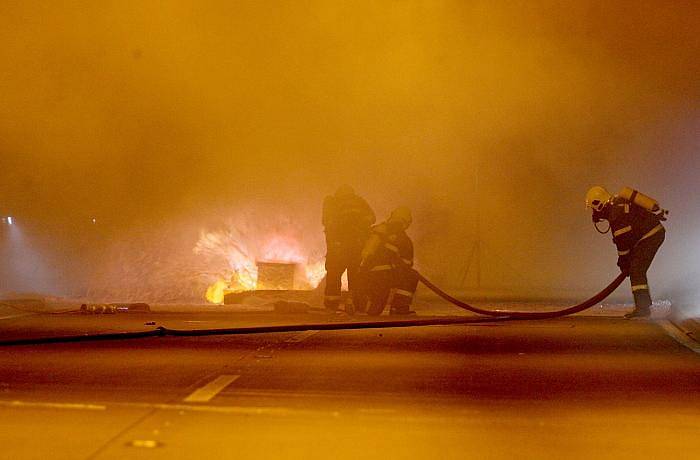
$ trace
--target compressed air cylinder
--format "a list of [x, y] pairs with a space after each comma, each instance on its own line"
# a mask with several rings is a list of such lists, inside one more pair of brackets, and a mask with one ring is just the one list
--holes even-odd
[[660, 209], [659, 203], [654, 199], [640, 192], [629, 187], [624, 187], [617, 195], [651, 212], [658, 212]]

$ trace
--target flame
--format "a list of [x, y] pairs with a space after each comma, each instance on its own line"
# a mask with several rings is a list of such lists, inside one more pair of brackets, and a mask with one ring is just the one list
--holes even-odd
[[246, 291], [255, 289], [257, 285], [257, 266], [249, 269], [248, 268], [233, 273], [230, 279], [230, 283], [226, 290], [234, 292]]
[[223, 280], [218, 280], [207, 288], [205, 296], [208, 302], [219, 304], [223, 303], [224, 299], [225, 291], [228, 287], [228, 283]]
[[262, 252], [262, 260], [267, 261], [274, 262], [299, 263], [303, 264], [306, 259], [302, 254], [298, 241], [288, 236], [275, 235], [265, 242]]
[[211, 276], [216, 279], [207, 289], [205, 296], [206, 300], [212, 303], [223, 303], [224, 295], [229, 292], [238, 292], [256, 290], [258, 275], [256, 261], [294, 263], [299, 266], [295, 286], [301, 289], [314, 289], [319, 285], [325, 275], [324, 259], [311, 260], [310, 250], [304, 248], [299, 238], [294, 235], [292, 230], [284, 231], [277, 230], [271, 233], [262, 231], [242, 231], [236, 226], [227, 229], [212, 231], [200, 231], [200, 237], [194, 248], [194, 253], [206, 257], [208, 264], [219, 267], [217, 273]]
[[305, 265], [304, 269], [307, 281], [308, 281], [310, 289], [315, 289], [321, 282], [326, 274], [325, 263], [324, 259], [315, 263]]

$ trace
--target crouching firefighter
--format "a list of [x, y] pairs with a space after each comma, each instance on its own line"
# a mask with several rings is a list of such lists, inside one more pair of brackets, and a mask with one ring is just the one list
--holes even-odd
[[368, 315], [379, 315], [388, 307], [391, 314], [400, 315], [416, 314], [410, 308], [418, 282], [418, 274], [412, 269], [414, 252], [412, 242], [406, 233], [406, 229], [410, 226], [412, 219], [410, 210], [405, 207], [399, 207], [393, 211], [387, 221], [373, 227], [371, 235], [367, 241], [362, 252], [361, 273], [364, 287], [368, 300], [366, 311]]
[[629, 273], [636, 309], [625, 315], [626, 318], [645, 317], [650, 316], [650, 307], [652, 303], [647, 277], [647, 272], [658, 250], [665, 238], [665, 230], [661, 222], [666, 220], [667, 211], [661, 208], [655, 200], [626, 186], [618, 195], [613, 196], [604, 187], [596, 186], [590, 189], [586, 196], [586, 207], [592, 209], [592, 218], [595, 225], [602, 220], [609, 221], [609, 229], [601, 233], [611, 230], [618, 252], [618, 265], [622, 272]]
[[362, 248], [370, 233], [370, 229], [376, 218], [374, 212], [363, 198], [355, 194], [354, 190], [349, 185], [343, 185], [337, 189], [334, 195], [326, 197], [323, 204], [322, 221], [325, 231], [327, 250], [325, 266], [327, 272], [325, 289], [324, 306], [330, 310], [337, 310], [341, 301], [341, 276], [347, 269], [348, 285], [351, 297], [345, 311], [354, 312], [352, 305], [353, 299], [359, 292], [356, 279], [360, 264]]

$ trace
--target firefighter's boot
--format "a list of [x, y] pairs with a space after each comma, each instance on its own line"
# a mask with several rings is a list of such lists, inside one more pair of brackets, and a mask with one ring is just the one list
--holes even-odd
[[648, 286], [643, 285], [641, 286], [633, 286], [633, 292], [635, 303], [635, 309], [631, 312], [625, 315], [625, 318], [629, 319], [636, 318], [648, 318], [651, 314], [650, 307], [652, 302]]
[[411, 291], [394, 288], [391, 289], [389, 298], [390, 310], [390, 315], [412, 315], [416, 312], [409, 309], [413, 299], [413, 294]]
[[324, 299], [324, 305], [325, 309], [329, 311], [333, 311], [333, 312], [338, 310], [341, 302], [341, 297], [340, 295], [334, 296], [336, 295], [326, 295]]
[[345, 298], [344, 306], [344, 310], [346, 314], [351, 315], [355, 315], [356, 311], [356, 309], [352, 296], [349, 296], [346, 300]]

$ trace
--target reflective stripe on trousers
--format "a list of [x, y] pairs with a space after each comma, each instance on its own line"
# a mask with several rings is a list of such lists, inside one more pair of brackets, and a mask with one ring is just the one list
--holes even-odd
[[654, 235], [664, 228], [662, 224], [659, 224], [640, 238], [639, 242], [640, 241], [644, 240]]
[[[387, 300], [385, 307], [390, 309], [394, 306], [398, 306], [397, 303], [401, 304], [410, 305], [413, 298], [413, 293], [409, 291], [396, 288], [391, 288]], [[403, 299], [398, 303], [396, 297], [398, 296], [403, 297]]]

